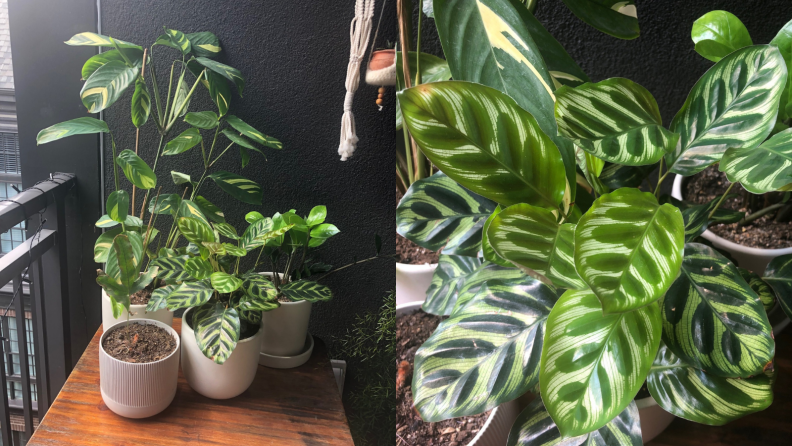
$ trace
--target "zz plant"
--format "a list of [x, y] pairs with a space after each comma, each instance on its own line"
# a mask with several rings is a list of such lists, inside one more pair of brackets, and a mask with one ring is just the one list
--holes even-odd
[[[767, 313], [777, 299], [789, 314], [792, 291], [792, 257], [777, 258], [764, 273], [742, 270], [699, 237], [710, 224], [740, 221], [742, 213], [720, 209], [722, 198], [700, 206], [660, 196], [660, 186], [669, 173], [692, 175], [717, 162], [732, 180], [747, 183], [755, 170], [764, 170], [763, 193], [792, 185], [792, 163], [773, 161], [792, 149], [784, 117], [789, 89], [787, 71], [792, 59], [792, 33], [783, 30], [772, 43], [732, 47], [747, 39], [720, 40], [718, 33], [696, 40], [697, 52], [716, 50], [717, 62], [702, 76], [669, 126], [665, 128], [656, 102], [648, 90], [627, 79], [615, 78], [594, 83], [518, 0], [434, 0], [435, 21], [453, 81], [428, 82], [398, 93], [403, 122], [422, 152], [441, 171], [412, 185], [397, 208], [397, 232], [423, 247], [443, 251], [423, 307], [426, 312], [448, 316], [416, 354], [412, 387], [415, 409], [429, 422], [481, 413], [531, 391], [539, 395], [512, 426], [508, 445], [550, 445], [569, 438], [569, 444], [641, 445], [640, 423], [634, 399], [643, 384], [661, 407], [677, 416], [703, 424], [721, 425], [771, 405], [775, 346]], [[652, 171], [657, 171], [657, 184], [647, 181]], [[482, 20], [452, 20], [461, 17], [480, 16]]]

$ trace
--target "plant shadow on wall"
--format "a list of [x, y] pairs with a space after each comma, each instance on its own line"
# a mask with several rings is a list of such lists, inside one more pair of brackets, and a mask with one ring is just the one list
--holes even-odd
[[[482, 413], [530, 392], [540, 395], [518, 416], [508, 436], [508, 445], [546, 445], [567, 438], [572, 445], [596, 442], [612, 445], [642, 444], [641, 423], [634, 400], [643, 384], [662, 409], [684, 419], [717, 426], [769, 407], [773, 398], [775, 344], [767, 313], [777, 306], [792, 317], [792, 256], [779, 256], [763, 271], [741, 270], [700, 236], [709, 225], [740, 221], [745, 214], [719, 208], [725, 195], [700, 205], [659, 196], [661, 183], [672, 173], [689, 177], [720, 161], [718, 169], [756, 195], [792, 188], [792, 129], [788, 129], [790, 93], [787, 71], [792, 61], [792, 21], [768, 44], [753, 44], [738, 19], [720, 10], [705, 15], [693, 26], [694, 49], [715, 63], [691, 89], [687, 100], [667, 129], [651, 92], [628, 79], [613, 78], [593, 83], [531, 13], [531, 9], [517, 0], [434, 0], [432, 12], [447, 62], [420, 54], [399, 59], [427, 67], [447, 66], [452, 80], [420, 81], [398, 93], [403, 126], [423, 155], [441, 171], [411, 184], [397, 210], [397, 231], [420, 246], [443, 251], [422, 310], [447, 317], [416, 353], [412, 383], [415, 409], [427, 423]], [[638, 37], [633, 3], [630, 11], [601, 8], [600, 1], [565, 1], [577, 15], [604, 32], [622, 38]], [[634, 24], [634, 36], [615, 27]], [[656, 185], [646, 181], [652, 171], [658, 172]]]

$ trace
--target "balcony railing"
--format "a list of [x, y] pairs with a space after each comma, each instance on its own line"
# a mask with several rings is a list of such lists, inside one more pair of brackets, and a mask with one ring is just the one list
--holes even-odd
[[[27, 224], [29, 238], [0, 259], [0, 288], [10, 284], [10, 300], [0, 308], [0, 318], [3, 354], [0, 354], [0, 392], [0, 437], [3, 446], [15, 445], [13, 432], [23, 425], [24, 437], [16, 439], [19, 446], [31, 437], [38, 420], [43, 418], [59, 389], [53, 389], [49, 378], [52, 370], [63, 368], [67, 376], [71, 370], [71, 335], [68, 302], [68, 274], [66, 266], [66, 249], [65, 198], [77, 181], [71, 174], [55, 174], [10, 198], [0, 201], [0, 234], [21, 223]], [[44, 228], [44, 210], [55, 207], [55, 230]], [[48, 355], [49, 348], [63, 348], [63, 364], [48, 363], [57, 355]], [[48, 309], [54, 302], [59, 310], [59, 321], [46, 321], [54, 313]], [[12, 334], [12, 319], [16, 328], [16, 340]], [[18, 363], [7, 363], [18, 357]], [[9, 388], [12, 394], [9, 400]], [[21, 415], [19, 402], [21, 398]]]

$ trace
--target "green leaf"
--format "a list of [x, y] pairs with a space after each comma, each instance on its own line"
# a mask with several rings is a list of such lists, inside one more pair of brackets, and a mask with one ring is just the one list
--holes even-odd
[[[226, 114], [230, 106], [231, 96], [230, 84], [220, 75], [204, 67], [194, 60], [190, 60], [187, 65], [192, 74], [197, 78], [201, 76], [201, 82], [209, 91], [210, 96], [218, 108], [218, 113], [221, 117]], [[201, 75], [202, 71], [205, 74]]]
[[502, 210], [500, 205], [498, 205], [490, 216], [486, 220], [482, 229], [481, 252], [485, 261], [491, 262], [506, 267], [511, 267], [514, 265], [507, 260], [499, 256], [495, 251], [489, 241], [488, 234], [489, 227], [491, 226], [492, 221]]
[[[444, 81], [451, 79], [451, 72], [446, 61], [436, 56], [422, 52], [420, 55], [421, 83]], [[405, 85], [401, 51], [396, 51], [396, 69], [397, 85], [402, 87]], [[409, 53], [409, 64], [411, 85], [416, 85], [415, 78], [418, 62], [418, 53], [411, 51]], [[403, 121], [400, 108], [397, 98], [396, 113], [396, 129], [398, 130], [402, 128]], [[431, 1], [426, 1], [423, 5], [431, 4]]]
[[136, 259], [134, 249], [128, 236], [124, 234], [119, 234], [113, 240], [113, 247], [117, 260], [120, 273], [119, 278], [121, 284], [129, 294], [135, 282], [138, 278], [139, 273], [140, 259]]
[[163, 152], [163, 155], [176, 155], [184, 152], [192, 148], [201, 142], [202, 138], [198, 129], [192, 127], [179, 134], [178, 136], [167, 143]]
[[147, 190], [155, 187], [157, 182], [156, 176], [151, 168], [137, 155], [129, 149], [125, 149], [117, 155], [116, 162], [122, 170], [129, 181], [136, 186], [141, 189]]
[[153, 291], [151, 297], [148, 302], [146, 308], [146, 312], [152, 312], [163, 309], [167, 308], [167, 300], [170, 295], [177, 289], [179, 285], [171, 284], [173, 285], [167, 285], [163, 287], [158, 288]]
[[601, 428], [577, 437], [563, 439], [560, 432], [544, 405], [541, 398], [537, 397], [522, 411], [514, 423], [508, 437], [507, 446], [620, 446], [642, 446], [641, 426], [638, 408], [634, 401], [630, 403], [627, 408]]
[[209, 278], [214, 271], [210, 262], [199, 257], [192, 257], [187, 259], [184, 265], [184, 269], [193, 279], [201, 280]]
[[107, 275], [99, 275], [96, 280], [99, 285], [103, 288], [110, 298], [114, 318], [118, 319], [123, 309], [129, 309], [130, 305], [129, 295], [124, 287], [115, 279]]
[[[785, 25], [769, 43], [779, 49], [783, 57], [788, 73], [792, 72], [792, 20]], [[785, 120], [792, 116], [792, 107], [790, 107], [790, 100], [792, 100], [792, 76], [788, 74], [787, 82], [783, 89], [781, 96], [779, 110], [779, 118]]]
[[747, 379], [725, 378], [712, 375], [688, 366], [663, 344], [658, 352], [653, 366], [647, 378], [647, 386], [654, 400], [665, 410], [679, 417], [702, 424], [720, 426], [749, 414], [766, 409], [773, 402], [773, 395], [771, 378], [763, 374]]
[[513, 292], [519, 292], [519, 287], [532, 279], [519, 269], [511, 267], [507, 268], [491, 263], [485, 262], [470, 275], [469, 275], [461, 285], [455, 305], [452, 314], [464, 307], [471, 301], [472, 301], [485, 285], [489, 283], [502, 289], [503, 287], [508, 286], [514, 287]]
[[236, 229], [228, 223], [215, 223], [213, 226], [216, 231], [221, 235], [234, 240], [241, 240], [237, 233]]
[[332, 291], [326, 286], [312, 281], [302, 280], [298, 280], [281, 286], [281, 291], [284, 296], [290, 300], [295, 301], [307, 301], [311, 302], [324, 301], [329, 301], [332, 297]]
[[326, 206], [320, 205], [312, 208], [308, 216], [305, 221], [306, 225], [312, 227], [320, 224], [324, 222], [327, 215], [327, 211]]
[[187, 256], [183, 256], [167, 257], [161, 256], [152, 261], [150, 265], [158, 268], [158, 272], [157, 277], [168, 281], [180, 281], [189, 280], [191, 276], [186, 267], [188, 260], [191, 258]]
[[154, 45], [163, 45], [180, 50], [183, 55], [187, 55], [191, 50], [191, 43], [183, 33], [179, 31], [165, 28], [165, 34], [159, 36]]
[[557, 298], [555, 291], [537, 280], [526, 277], [520, 286], [502, 287], [491, 282], [481, 287], [475, 297], [464, 307], [453, 312], [449, 318], [441, 322], [432, 335], [416, 352], [412, 389], [414, 397], [414, 406], [425, 422], [432, 422], [481, 413], [522, 395], [537, 384], [545, 321]]
[[184, 282], [168, 296], [167, 303], [168, 309], [172, 311], [177, 309], [194, 307], [202, 305], [208, 301], [214, 292], [214, 290], [208, 280], [199, 280], [201, 281]]
[[562, 288], [583, 289], [587, 287], [576, 271], [574, 259], [575, 247], [574, 241], [575, 225], [570, 223], [558, 224], [556, 216], [548, 210], [525, 204], [518, 204], [506, 208], [494, 218], [488, 230], [487, 236], [489, 242], [499, 256], [521, 267], [547, 277], [557, 286]]
[[556, 92], [555, 114], [560, 134], [572, 139], [576, 145], [600, 159], [618, 164], [634, 166], [655, 164], [667, 153], [673, 151], [677, 143], [679, 136], [663, 128], [661, 115], [655, 99], [645, 88], [625, 78], [612, 78], [596, 83], [587, 83], [575, 88], [565, 87], [559, 88]]
[[695, 45], [695, 51], [705, 58], [713, 62], [717, 62], [727, 55], [741, 48], [753, 45], [749, 32], [736, 16], [726, 11], [714, 10], [703, 15], [692, 24], [691, 37]]
[[260, 205], [263, 197], [263, 192], [260, 186], [253, 181], [238, 175], [224, 171], [220, 171], [208, 176], [224, 191], [236, 199], [248, 204]]
[[702, 244], [689, 243], [685, 245], [685, 256], [680, 275], [668, 291], [661, 303], [663, 320], [663, 340], [670, 350], [688, 364], [713, 376], [746, 378], [761, 373], [774, 356], [774, 343], [766, 313], [758, 297], [741, 276], [736, 267], [714, 249]]
[[88, 110], [89, 113], [97, 113], [109, 107], [119, 99], [130, 85], [137, 79], [140, 71], [140, 67], [128, 67], [125, 63], [118, 61], [110, 61], [96, 70], [86, 81], [81, 90], [80, 96], [84, 105]]
[[[88, 46], [115, 47], [110, 37], [90, 32], [84, 32], [75, 35], [69, 40], [65, 42], [67, 45], [76, 46]], [[143, 50], [141, 46], [131, 43], [116, 39], [113, 39], [120, 48], [133, 48]]]
[[215, 241], [213, 232], [210, 226], [197, 218], [184, 217], [180, 217], [177, 222], [178, 229], [182, 236], [189, 241], [199, 245], [204, 242], [213, 242]]
[[563, 0], [567, 7], [580, 19], [591, 26], [607, 34], [621, 39], [630, 40], [639, 37], [640, 33], [634, 1], [630, 0], [625, 1], [617, 0]]
[[170, 111], [170, 115], [169, 119], [175, 119], [177, 112], [179, 117], [185, 116], [188, 111], [190, 100], [189, 94], [190, 88], [184, 80], [180, 79], [177, 84], [176, 89]]
[[242, 289], [246, 295], [254, 299], [269, 302], [277, 300], [277, 290], [272, 282], [263, 275], [255, 273], [245, 274], [243, 278]]
[[222, 132], [224, 135], [234, 143], [246, 149], [253, 150], [260, 153], [262, 152], [252, 144], [249, 140], [244, 137], [233, 132], [228, 129], [223, 129]]
[[776, 257], [769, 263], [764, 272], [762, 279], [774, 290], [781, 308], [788, 318], [792, 318], [792, 255], [788, 254]]
[[681, 212], [670, 204], [659, 205], [653, 194], [629, 188], [624, 188], [600, 197], [580, 220], [575, 231], [575, 264], [578, 272], [602, 303], [602, 311], [607, 314], [629, 311], [642, 307], [660, 298], [668, 289], [677, 276], [682, 260], [684, 245], [684, 223]]
[[107, 261], [109, 253], [113, 248], [113, 238], [122, 232], [122, 228], [118, 226], [99, 235], [94, 246], [94, 261], [97, 263], [103, 263]]
[[650, 304], [630, 312], [614, 314], [604, 314], [597, 296], [590, 290], [581, 291], [569, 290], [563, 294], [553, 308], [547, 321], [546, 334], [541, 356], [541, 370], [539, 378], [542, 398], [550, 414], [564, 437], [578, 436], [603, 427], [630, 404], [644, 382], [660, 343], [661, 333], [660, 311], [657, 304]]
[[627, 166], [616, 164], [606, 163], [601, 173], [598, 178], [601, 183], [610, 190], [615, 190], [624, 187], [629, 187], [636, 188], [640, 186], [644, 179], [646, 179], [655, 168], [653, 165], [645, 166]]
[[583, 150], [583, 149], [575, 145], [575, 153], [576, 163], [584, 175], [587, 182], [597, 194], [603, 195], [610, 192], [608, 188], [603, 185], [599, 178], [605, 164], [605, 161]]
[[[546, 135], [556, 135], [556, 123], [553, 115], [554, 103], [554, 82], [527, 25], [531, 15], [526, 8], [508, 0], [437, 0], [434, 5], [436, 26], [448, 64], [455, 80], [479, 83], [493, 88], [513, 98], [520, 107], [531, 115]], [[505, 115], [514, 115], [502, 111], [500, 124], [506, 125]], [[404, 96], [399, 96], [403, 115], [405, 110]], [[495, 125], [482, 125], [481, 128], [495, 129]], [[457, 104], [462, 105], [472, 99], [465, 98]], [[455, 177], [448, 170], [439, 167], [450, 176]], [[510, 205], [516, 202], [500, 203]], [[496, 107], [489, 112], [495, 113]], [[450, 120], [456, 116], [449, 115]]]
[[174, 184], [178, 185], [183, 184], [189, 184], [191, 183], [191, 179], [189, 175], [179, 172], [175, 171], [171, 171], [172, 181], [173, 179]]
[[221, 303], [217, 303], [205, 305], [195, 310], [193, 325], [195, 329], [195, 337], [199, 347], [207, 358], [211, 359], [218, 364], [223, 364], [233, 352], [239, 339], [241, 329], [239, 317], [236, 310]]
[[135, 83], [135, 88], [132, 99], [131, 106], [131, 118], [134, 126], [139, 128], [146, 123], [149, 117], [151, 108], [151, 100], [146, 83], [142, 79], [138, 78]]
[[322, 239], [326, 239], [331, 237], [341, 232], [335, 225], [325, 223], [312, 228], [309, 235], [313, 238]]
[[244, 249], [233, 244], [227, 243], [222, 243], [223, 246], [227, 254], [232, 256], [239, 257], [243, 257], [247, 254], [247, 250]]
[[239, 95], [242, 96], [245, 83], [245, 79], [239, 70], [229, 66], [204, 57], [197, 57], [195, 61], [212, 71], [224, 77], [235, 84], [238, 90]]
[[396, 224], [398, 233], [418, 245], [431, 250], [436, 251], [442, 248], [445, 254], [456, 255], [476, 256], [481, 248], [482, 227], [485, 221], [496, 207], [495, 203], [464, 188], [443, 173], [439, 172], [430, 177], [416, 181], [410, 187], [396, 209]]
[[151, 213], [160, 215], [165, 214], [169, 214], [173, 216], [176, 216], [182, 200], [178, 194], [165, 194], [167, 195], [162, 195], [151, 200], [149, 204], [149, 212]]
[[[563, 47], [542, 25], [532, 14], [521, 14], [523, 22], [528, 29], [535, 43], [538, 48], [556, 87], [560, 84], [575, 87], [590, 80], [585, 73]], [[535, 8], [537, 0], [516, 0], [522, 3], [532, 4]], [[526, 5], [530, 11], [531, 7]]]
[[202, 112], [190, 112], [185, 115], [184, 121], [193, 126], [202, 129], [213, 129], [219, 125], [219, 119], [217, 114], [211, 111], [204, 111]]
[[[693, 240], [704, 232], [710, 224], [723, 223], [733, 223], [739, 221], [744, 217], [744, 213], [739, 212], [726, 209], [718, 209], [713, 216], [712, 221], [709, 220], [709, 215], [713, 208], [719, 204], [720, 196], [708, 203], [699, 205], [687, 206], [681, 209], [685, 225], [685, 242], [689, 242]], [[733, 194], [729, 194], [726, 198], [730, 198], [737, 195]]]
[[681, 109], [671, 122], [670, 131], [680, 134], [680, 139], [674, 152], [666, 155], [665, 160], [670, 172], [688, 176], [700, 172], [710, 165], [720, 160], [726, 150], [733, 147], [755, 147], [767, 137], [775, 123], [780, 96], [786, 81], [784, 59], [776, 48], [768, 45], [756, 45], [735, 51], [724, 58], [705, 73], [692, 89]]
[[270, 218], [264, 218], [253, 221], [244, 232], [241, 239], [241, 247], [249, 251], [250, 251], [264, 245], [265, 241], [258, 238], [273, 230], [273, 220]]
[[130, 294], [133, 294], [145, 288], [150, 285], [157, 276], [158, 270], [156, 267], [150, 267], [146, 272], [140, 273], [133, 286], [130, 290]]
[[37, 136], [37, 145], [48, 143], [54, 141], [70, 136], [77, 135], [101, 133], [109, 133], [109, 128], [105, 122], [91, 117], [82, 117], [56, 124], [40, 131]]
[[216, 57], [221, 51], [219, 40], [216, 35], [210, 32], [199, 32], [193, 33], [186, 34], [186, 38], [191, 42], [191, 51], [198, 57]]
[[459, 289], [467, 277], [480, 267], [482, 262], [477, 258], [473, 257], [441, 254], [430, 285], [426, 293], [426, 299], [422, 306], [423, 311], [434, 315], [447, 316], [451, 314], [457, 300]]
[[[82, 71], [82, 78], [83, 80], [87, 79], [100, 67], [111, 61], [119, 61], [125, 63], [125, 59], [119, 51], [115, 49], [113, 49], [95, 55], [88, 59], [83, 66]], [[122, 49], [123, 53], [127, 58], [131, 60], [133, 64], [137, 66], [142, 64], [143, 51], [135, 48]]]
[[202, 214], [210, 220], [217, 223], [225, 223], [225, 216], [223, 212], [216, 206], [203, 197], [198, 195], [195, 199], [195, 203], [200, 210]]
[[221, 293], [231, 293], [239, 288], [242, 284], [242, 280], [233, 275], [222, 272], [215, 272], [211, 274], [211, 282], [214, 289]]
[[176, 216], [181, 217], [194, 218], [199, 220], [204, 223], [208, 228], [209, 222], [205, 216], [202, 209], [194, 202], [186, 199], [182, 199], [179, 205], [179, 209]]
[[245, 221], [249, 223], [250, 224], [252, 224], [256, 222], [265, 218], [262, 214], [256, 211], [250, 211], [252, 212], [248, 212], [245, 216]]
[[108, 196], [106, 204], [106, 209], [110, 218], [117, 222], [122, 223], [127, 219], [129, 208], [129, 195], [126, 191], [120, 190], [116, 190]]
[[792, 183], [792, 129], [788, 129], [774, 135], [757, 147], [730, 148], [726, 150], [719, 165], [719, 170], [725, 173], [730, 182], [739, 182], [747, 190], [755, 194], [762, 194], [778, 190]]
[[[139, 232], [133, 231], [128, 231], [119, 233], [128, 239], [130, 246], [127, 246], [125, 242], [123, 248], [126, 255], [130, 253], [128, 248], [131, 246], [131, 258], [122, 259], [123, 263], [132, 262], [132, 268], [139, 270], [144, 255], [143, 240], [142, 236]], [[119, 259], [116, 249], [109, 250], [105, 270], [107, 274], [120, 282], [122, 272], [119, 263]], [[128, 277], [129, 283], [133, 283], [137, 276], [137, 274], [132, 277]], [[128, 271], [130, 270], [129, 263], [123, 266]]]
[[255, 129], [234, 115], [228, 115], [226, 121], [237, 131], [251, 140], [257, 143], [267, 147], [279, 150], [283, 148], [281, 141], [266, 135]]
[[402, 91], [399, 96], [405, 123], [423, 152], [437, 167], [452, 179], [474, 192], [504, 205], [518, 204], [522, 202], [542, 207], [557, 208], [563, 199], [566, 186], [566, 175], [562, 158], [554, 143], [542, 132], [534, 118], [519, 107], [511, 98], [491, 88], [467, 82], [449, 81], [423, 85]]
[[266, 301], [254, 298], [248, 295], [246, 295], [240, 299], [236, 308], [240, 311], [247, 312], [255, 312], [270, 311], [280, 307], [280, 303], [277, 300], [273, 301]]
[[739, 273], [757, 295], [765, 311], [769, 313], [771, 309], [775, 306], [776, 300], [776, 296], [773, 290], [759, 275], [743, 268], [738, 268]]

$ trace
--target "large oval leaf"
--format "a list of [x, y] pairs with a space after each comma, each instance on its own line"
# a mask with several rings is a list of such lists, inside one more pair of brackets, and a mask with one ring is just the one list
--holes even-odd
[[220, 171], [208, 176], [224, 191], [236, 199], [245, 203], [260, 205], [263, 197], [263, 192], [261, 188], [256, 182], [232, 173], [224, 171]]
[[138, 78], [135, 84], [135, 90], [133, 94], [131, 106], [131, 118], [133, 123], [136, 127], [140, 127], [146, 123], [150, 114], [151, 104], [151, 100], [146, 83], [142, 79]]
[[725, 173], [730, 182], [740, 182], [744, 188], [750, 192], [757, 194], [762, 194], [778, 190], [792, 182], [792, 129], [788, 129], [774, 135], [757, 147], [730, 148], [726, 150], [718, 169]]
[[235, 68], [204, 57], [197, 57], [195, 61], [212, 71], [220, 75], [233, 82], [237, 86], [239, 95], [242, 96], [245, 83], [245, 79], [241, 72]]
[[547, 327], [541, 362], [540, 382], [542, 399], [563, 437], [582, 435], [604, 426], [627, 407], [636, 395], [648, 373], [660, 343], [661, 333], [660, 311], [657, 304], [651, 304], [627, 313], [604, 315], [601, 305], [594, 292], [570, 290], [564, 293], [553, 308], [547, 322]]
[[564, 85], [574, 87], [589, 81], [588, 76], [577, 64], [564, 48], [544, 27], [534, 16], [532, 11], [536, 6], [538, 0], [517, 0], [526, 5], [525, 6], [532, 14], [521, 14], [522, 21], [527, 28], [530, 34], [539, 50], [544, 61], [554, 82], [555, 86]]
[[485, 262], [464, 280], [460, 287], [457, 299], [456, 304], [452, 313], [465, 306], [476, 296], [484, 285], [490, 282], [499, 286], [513, 286], [518, 287], [522, 285], [528, 277], [524, 272], [517, 268], [511, 267], [504, 267], [493, 263]]
[[197, 128], [191, 127], [186, 130], [167, 143], [163, 152], [163, 155], [176, 155], [184, 152], [192, 148], [201, 142], [202, 138], [200, 132]]
[[146, 190], [151, 189], [156, 186], [157, 180], [156, 176], [151, 168], [137, 155], [129, 149], [125, 149], [117, 155], [116, 162], [130, 182], [139, 188]]
[[789, 318], [792, 318], [792, 255], [788, 254], [787, 255], [779, 256], [773, 259], [768, 265], [763, 275], [762, 279], [773, 288], [783, 311]]
[[190, 279], [190, 275], [186, 265], [189, 259], [189, 256], [183, 256], [167, 257], [161, 256], [151, 262], [151, 266], [159, 267], [157, 277], [169, 281], [169, 282], [182, 281]]
[[606, 314], [633, 310], [659, 299], [671, 285], [678, 273], [681, 262], [684, 245], [684, 223], [680, 210], [669, 204], [660, 205], [652, 194], [629, 188], [624, 188], [598, 198], [576, 226], [575, 236], [575, 264], [581, 277], [598, 297]]
[[199, 281], [184, 282], [167, 296], [167, 308], [172, 311], [183, 308], [189, 308], [199, 306], [209, 301], [214, 291], [208, 279]]
[[105, 122], [91, 117], [82, 117], [56, 124], [40, 131], [37, 136], [37, 145], [43, 144], [58, 140], [69, 136], [76, 135], [102, 133], [109, 133], [109, 128]]
[[524, 204], [518, 204], [506, 208], [494, 218], [488, 230], [488, 240], [499, 255], [519, 266], [536, 272], [550, 279], [554, 285], [562, 288], [583, 289], [586, 285], [575, 270], [574, 255], [575, 248], [574, 243], [575, 224], [559, 224], [555, 215], [548, 210]]
[[564, 197], [566, 182], [564, 163], [556, 146], [542, 131], [533, 117], [516, 105], [513, 100], [499, 91], [482, 85], [465, 82], [449, 81], [421, 85], [400, 92], [399, 96], [405, 123], [423, 152], [435, 165], [452, 179], [474, 192], [504, 205], [523, 203], [556, 209]]
[[201, 112], [190, 112], [185, 115], [184, 121], [193, 126], [202, 129], [213, 129], [218, 126], [219, 122], [218, 117], [216, 113], [211, 111], [205, 111]]
[[671, 123], [670, 130], [681, 135], [676, 149], [665, 157], [670, 172], [687, 176], [700, 172], [710, 165], [720, 160], [726, 150], [733, 147], [755, 147], [767, 137], [775, 123], [780, 96], [786, 81], [786, 69], [783, 57], [776, 48], [768, 45], [756, 45], [733, 52], [725, 57], [704, 74], [694, 86], [682, 107]]
[[136, 66], [130, 68], [124, 62], [116, 61], [110, 61], [96, 70], [86, 81], [80, 93], [81, 100], [90, 113], [97, 113], [107, 108], [117, 101], [125, 91], [135, 80], [138, 76], [141, 68]]
[[586, 83], [576, 88], [562, 87], [556, 93], [557, 98], [555, 112], [560, 134], [570, 138], [580, 147], [600, 159], [619, 164], [634, 166], [654, 164], [675, 147], [679, 136], [662, 127], [662, 118], [655, 99], [645, 88], [636, 83], [624, 78], [612, 78], [596, 83]]
[[216, 57], [221, 51], [219, 40], [216, 35], [210, 32], [198, 32], [186, 34], [186, 38], [191, 42], [191, 51], [198, 57]]
[[307, 301], [311, 302], [328, 301], [332, 298], [332, 291], [325, 285], [313, 281], [303, 280], [298, 280], [281, 286], [281, 291], [284, 296], [293, 301]]
[[200, 245], [205, 242], [215, 242], [214, 234], [210, 226], [205, 222], [197, 218], [185, 217], [180, 217], [177, 222], [177, 226], [181, 235], [190, 242]]
[[783, 121], [792, 116], [792, 105], [789, 104], [792, 99], [792, 75], [788, 75], [792, 70], [792, 20], [785, 24], [775, 37], [771, 40], [770, 44], [778, 48], [784, 59], [788, 73], [787, 82], [783, 89], [780, 102], [779, 111], [779, 116]]
[[715, 250], [703, 244], [689, 243], [685, 245], [685, 256], [679, 276], [664, 297], [661, 305], [663, 320], [663, 340], [673, 353], [692, 366], [714, 376], [746, 378], [761, 373], [774, 356], [774, 344], [767, 316], [757, 295], [743, 279], [735, 266]]
[[637, 38], [640, 34], [637, 14], [633, 0], [563, 0], [569, 9], [579, 18], [591, 26], [605, 33], [618, 38], [629, 40]]
[[106, 210], [109, 217], [115, 221], [121, 223], [125, 222], [129, 211], [129, 194], [125, 191], [121, 190], [117, 190], [108, 195], [106, 206]]
[[241, 329], [239, 317], [237, 311], [231, 307], [227, 307], [222, 303], [208, 304], [194, 310], [193, 323], [195, 338], [199, 347], [205, 356], [218, 364], [223, 364], [233, 352], [239, 339]]
[[438, 264], [434, 272], [431, 283], [426, 294], [426, 299], [422, 306], [423, 311], [432, 314], [444, 316], [450, 315], [455, 306], [459, 290], [466, 278], [482, 265], [479, 258], [463, 256], [440, 254]]
[[679, 417], [703, 424], [719, 426], [744, 416], [767, 408], [773, 401], [772, 380], [764, 374], [748, 379], [726, 378], [715, 376], [689, 366], [663, 344], [659, 350], [653, 366], [647, 378], [647, 386], [653, 398], [663, 409]]
[[241, 134], [257, 143], [267, 147], [279, 150], [283, 148], [282, 143], [278, 140], [270, 136], [264, 134], [246, 123], [239, 118], [233, 115], [228, 115], [226, 119], [229, 125], [230, 125]]
[[239, 288], [242, 284], [242, 280], [231, 274], [223, 272], [215, 272], [211, 274], [211, 283], [214, 289], [221, 293], [231, 293]]
[[629, 404], [625, 410], [601, 428], [581, 436], [563, 439], [560, 432], [547, 411], [541, 398], [537, 397], [520, 414], [514, 423], [508, 437], [507, 446], [643, 446], [641, 428], [637, 405], [633, 402]]
[[[83, 80], [87, 79], [100, 67], [111, 61], [118, 61], [125, 62], [125, 60], [121, 53], [116, 49], [112, 49], [95, 55], [88, 59], [84, 64], [82, 70], [82, 78]], [[122, 48], [123, 54], [135, 65], [141, 65], [142, 61], [143, 51], [135, 48]]]
[[[421, 52], [420, 57], [421, 83], [425, 83], [450, 80], [451, 78], [451, 72], [446, 61], [436, 56]], [[396, 51], [396, 67], [397, 85], [403, 87], [404, 85], [404, 75], [402, 65], [402, 51]], [[415, 78], [419, 58], [417, 53], [411, 51], [409, 54], [409, 61], [410, 77], [412, 81], [411, 85], [416, 85]], [[402, 128], [403, 121], [400, 107], [397, 102], [396, 111], [396, 128], [397, 130]], [[423, 4], [432, 4], [428, 1]]]
[[133, 48], [143, 50], [141, 46], [132, 43], [91, 32], [85, 32], [74, 35], [70, 40], [63, 42], [68, 45], [75, 46], [90, 46], [113, 47], [117, 44], [121, 48]]
[[520, 396], [536, 385], [545, 321], [556, 299], [555, 291], [537, 280], [526, 277], [521, 286], [504, 288], [486, 285], [481, 287], [476, 295], [464, 308], [454, 312], [449, 319], [442, 322], [416, 353], [412, 388], [414, 396], [414, 404], [424, 421], [432, 422], [456, 417], [481, 413]]
[[464, 188], [441, 172], [430, 177], [414, 182], [400, 202], [396, 211], [397, 232], [418, 245], [431, 250], [436, 251], [442, 248], [445, 254], [453, 255], [476, 256], [481, 248], [482, 226], [496, 207], [495, 203]]
[[753, 45], [749, 32], [736, 16], [726, 11], [720, 10], [714, 10], [703, 15], [692, 24], [691, 37], [695, 45], [696, 52], [710, 61], [717, 62], [730, 53], [744, 47]]

